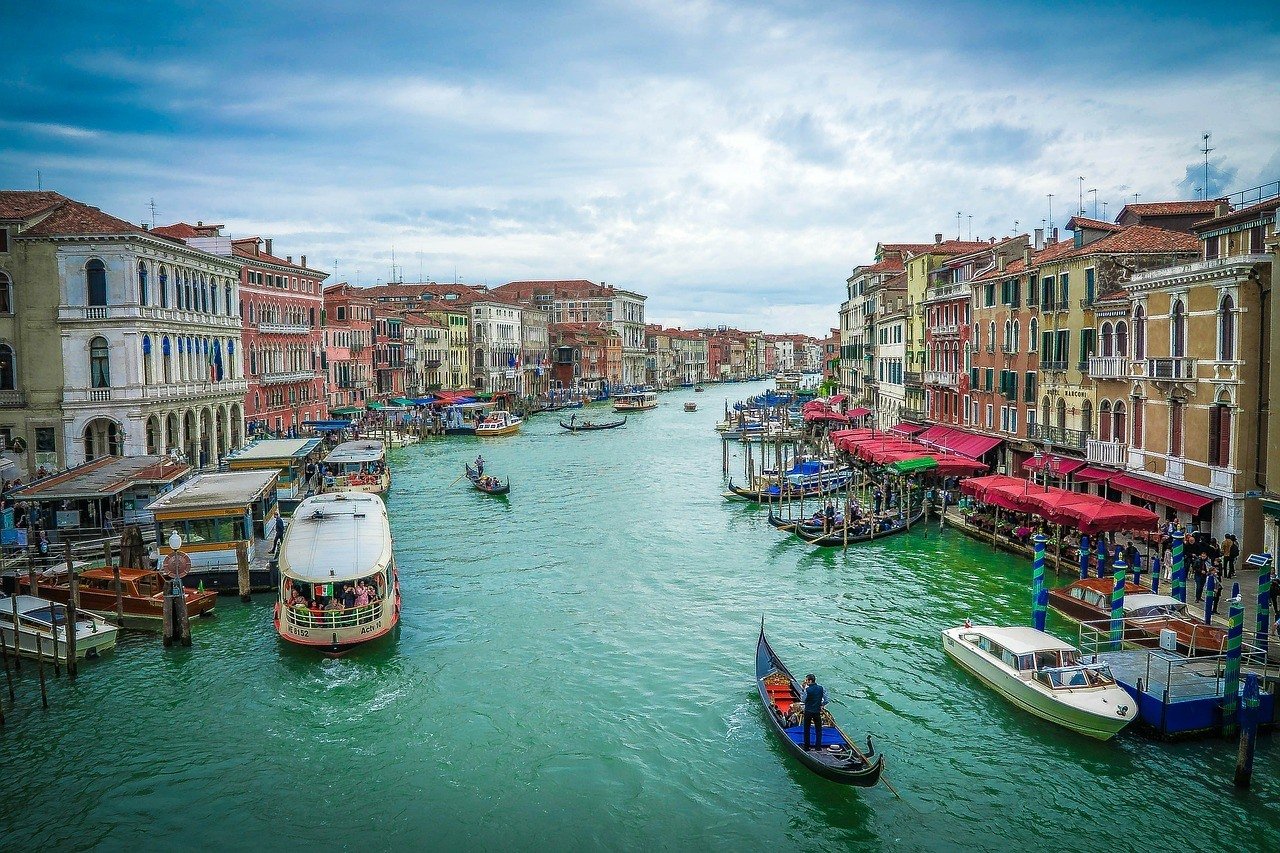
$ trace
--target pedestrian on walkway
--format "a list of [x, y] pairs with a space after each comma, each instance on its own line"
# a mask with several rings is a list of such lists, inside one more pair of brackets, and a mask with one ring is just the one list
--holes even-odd
[[1213, 586], [1211, 604], [1211, 612], [1216, 615], [1219, 607], [1225, 582], [1221, 576], [1218, 565], [1215, 562], [1210, 564], [1207, 577], [1213, 579]]
[[1240, 554], [1240, 550], [1235, 535], [1229, 532], [1224, 538], [1223, 543], [1223, 552], [1225, 575], [1228, 579], [1234, 577], [1236, 572], [1236, 562]]
[[1196, 594], [1195, 601], [1199, 603], [1203, 602], [1203, 595], [1208, 573], [1207, 561], [1202, 555], [1198, 555], [1193, 558], [1195, 576]]

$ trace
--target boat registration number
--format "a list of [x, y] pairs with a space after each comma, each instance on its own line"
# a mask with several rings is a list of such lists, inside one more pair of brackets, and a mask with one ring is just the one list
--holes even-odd
[[296, 627], [292, 625], [288, 625], [287, 628], [290, 633], [300, 637], [309, 637], [310, 635], [308, 630]]
[[379, 625], [375, 624], [371, 624], [361, 628], [360, 632], [362, 635], [372, 633], [379, 629]]

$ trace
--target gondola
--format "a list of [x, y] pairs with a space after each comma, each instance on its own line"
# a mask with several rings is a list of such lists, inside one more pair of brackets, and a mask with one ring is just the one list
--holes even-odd
[[824, 547], [841, 547], [847, 544], [852, 544], [877, 540], [905, 531], [922, 520], [925, 510], [921, 507], [914, 510], [914, 515], [905, 520], [901, 520], [894, 526], [886, 530], [878, 531], [873, 534], [850, 535], [846, 538], [843, 528], [835, 528], [830, 532], [825, 534], [820, 531], [815, 534], [806, 533], [801, 529], [793, 529], [797, 536], [809, 543]]
[[847, 482], [833, 482], [810, 487], [806, 486], [801, 490], [782, 492], [772, 492], [746, 489], [735, 486], [731, 479], [728, 484], [728, 489], [734, 494], [746, 500], [758, 503], [777, 503], [784, 499], [795, 500], [800, 500], [801, 496], [807, 499], [818, 498], [835, 493], [846, 488]]
[[803, 725], [787, 727], [785, 718], [792, 704], [800, 700], [801, 686], [771, 648], [766, 638], [763, 619], [757, 646], [756, 670], [757, 686], [771, 729], [788, 752], [814, 773], [835, 782], [862, 787], [872, 787], [879, 781], [884, 765], [883, 755], [876, 756], [869, 734], [865, 753], [850, 741], [833, 719], [824, 720], [822, 750], [805, 751], [803, 747]]
[[[821, 534], [824, 526], [820, 521], [815, 523], [811, 516], [807, 518], [794, 520], [787, 520], [773, 513], [772, 507], [770, 507], [768, 520], [770, 525], [782, 530], [815, 534]], [[843, 515], [837, 515], [832, 523], [838, 528], [843, 524]]]
[[486, 494], [497, 496], [506, 495], [510, 492], [510, 482], [508, 477], [506, 483], [498, 483], [497, 478], [493, 478], [493, 481], [498, 484], [492, 486], [484, 484], [478, 472], [469, 465], [464, 463], [464, 467], [466, 476], [476, 490], [480, 491]]
[[617, 428], [626, 424], [627, 418], [625, 417], [620, 420], [611, 422], [597, 424], [589, 421], [577, 422], [573, 419], [569, 422], [560, 421], [560, 426], [565, 429], [571, 432], [605, 430]]

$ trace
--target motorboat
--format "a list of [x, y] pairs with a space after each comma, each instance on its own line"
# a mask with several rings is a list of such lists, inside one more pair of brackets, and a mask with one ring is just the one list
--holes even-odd
[[[1145, 587], [1126, 581], [1121, 609], [1123, 617], [1123, 642], [1152, 648], [1159, 644], [1162, 630], [1172, 631], [1176, 637], [1178, 649], [1188, 654], [1220, 654], [1225, 650], [1226, 630], [1206, 624], [1192, 613], [1186, 604], [1173, 597], [1152, 593]], [[1061, 587], [1048, 590], [1048, 604], [1069, 618], [1092, 624], [1111, 619], [1111, 601], [1114, 579], [1105, 577], [1080, 579]]]
[[508, 435], [516, 433], [520, 430], [522, 419], [508, 411], [493, 411], [477, 424], [475, 434], [479, 437], [490, 437]]
[[639, 392], [615, 395], [613, 406], [615, 412], [622, 412], [643, 411], [657, 408], [659, 404], [656, 392], [647, 390]]
[[[281, 639], [335, 656], [388, 634], [399, 622], [401, 599], [386, 506], [380, 498], [365, 493], [343, 492], [309, 497], [299, 505], [287, 529], [279, 557], [280, 584], [273, 622]], [[349, 586], [355, 603], [344, 601]]]
[[[15, 604], [17, 616], [17, 648], [20, 655], [33, 658], [37, 656], [66, 663], [68, 657], [67, 606], [38, 596], [20, 594], [13, 596], [0, 594], [0, 638], [11, 653], [15, 646]], [[100, 617], [86, 611], [77, 610], [75, 622], [76, 659], [94, 658], [115, 647], [118, 628]]]
[[1081, 734], [1102, 740], [1109, 740], [1138, 716], [1137, 703], [1118, 685], [1105, 664], [1085, 663], [1077, 648], [1044, 632], [1028, 627], [966, 626], [942, 631], [943, 651], [958, 665], [1015, 705], [1036, 716]]
[[697, 403], [692, 401], [684, 402], [684, 412], [697, 412]]
[[389, 491], [391, 482], [389, 469], [386, 463], [386, 446], [383, 441], [372, 439], [359, 439], [338, 444], [324, 460], [324, 492], [355, 491], [381, 495]]
[[[125, 627], [146, 630], [162, 630], [165, 588], [169, 582], [158, 571], [130, 568], [119, 568], [122, 623]], [[116, 621], [116, 585], [114, 569], [95, 568], [78, 572], [79, 610]], [[38, 589], [44, 598], [64, 605], [70, 598], [70, 586], [65, 572], [53, 572], [37, 578]], [[184, 587], [188, 616], [213, 616], [217, 600], [217, 591], [201, 590]]]

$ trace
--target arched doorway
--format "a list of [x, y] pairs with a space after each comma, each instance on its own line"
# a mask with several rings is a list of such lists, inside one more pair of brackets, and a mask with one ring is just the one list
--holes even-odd
[[123, 445], [123, 433], [119, 425], [115, 421], [108, 418], [95, 418], [86, 425], [83, 435], [85, 457], [85, 461], [89, 461], [106, 456], [117, 456], [122, 455]]
[[160, 452], [160, 435], [161, 427], [158, 416], [152, 415], [147, 418], [145, 430], [145, 441], [146, 453], [149, 455], [158, 455]]

